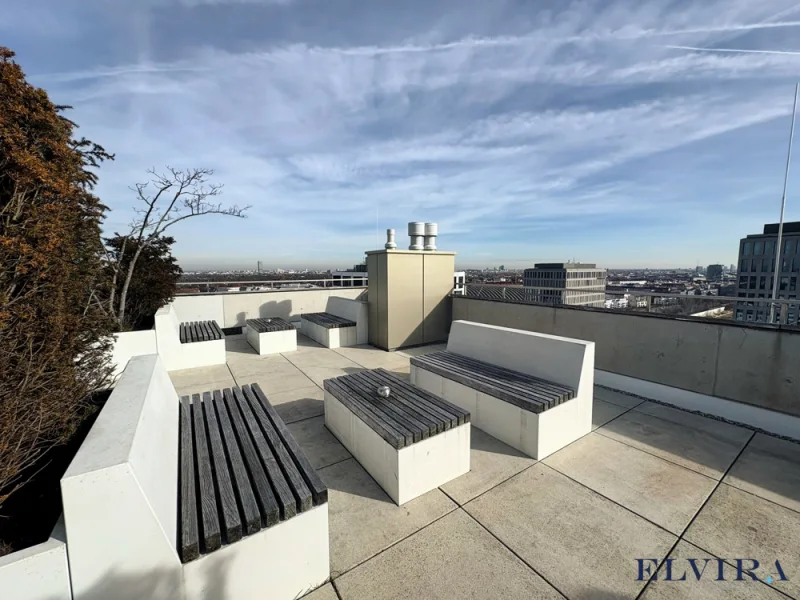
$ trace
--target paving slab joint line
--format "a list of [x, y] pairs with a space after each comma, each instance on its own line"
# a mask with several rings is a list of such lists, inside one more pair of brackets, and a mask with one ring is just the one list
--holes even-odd
[[[723, 480], [731, 470], [755, 436], [755, 431], [740, 450], [736, 457], [728, 467], [723, 475], [711, 491], [680, 534], [672, 546], [667, 552], [657, 567], [655, 574], [659, 572], [666, 560], [675, 550], [676, 546], [682, 541], [692, 544], [689, 540], [685, 540], [684, 536], [719, 488]], [[648, 579], [645, 584], [634, 600], [639, 600], [648, 588], [653, 579]]]
[[541, 464], [573, 482], [589, 490], [590, 492], [599, 496], [620, 507], [626, 511], [640, 518], [664, 531], [672, 536], [676, 536], [676, 534], [663, 526], [636, 512], [632, 509], [609, 497], [596, 490], [565, 473], [546, 463], [542, 462]]
[[599, 431], [601, 427], [591, 433], [596, 433], [609, 440], [619, 443], [635, 450], [637, 450], [654, 457], [694, 473], [716, 481], [722, 481], [717, 479], [708, 475], [664, 457], [653, 453], [647, 450], [632, 445], [613, 437], [606, 435]]
[[489, 529], [484, 525], [475, 517], [467, 511], [464, 510], [468, 517], [476, 523], [519, 560], [522, 564], [526, 566], [565, 599], [570, 600], [564, 593], [515, 551], [505, 543]]
[[[616, 392], [628, 396], [648, 401], [670, 408], [688, 413], [705, 417], [714, 420], [741, 427], [749, 430], [776, 438], [792, 442], [796, 444], [800, 444], [800, 440], [792, 437], [774, 433], [749, 424], [733, 420], [717, 415], [708, 413], [698, 410], [693, 410], [681, 407], [662, 401], [642, 396], [634, 393], [603, 385], [595, 384], [596, 387]], [[723, 400], [734, 401], [719, 397], [715, 397]], [[753, 405], [756, 408], [764, 408]], [[771, 411], [775, 413], [781, 411]]]
[[[406, 540], [437, 522], [447, 516], [459, 510], [464, 510], [457, 505], [439, 517], [422, 526], [411, 533], [401, 538], [349, 568], [335, 575], [331, 575], [331, 581], [332, 583], [348, 573], [354, 570]], [[392, 503], [391, 499], [388, 500]]]
[[330, 578], [329, 580], [334, 590], [335, 594], [338, 599], [339, 600], [343, 600], [343, 598], [333, 578]]

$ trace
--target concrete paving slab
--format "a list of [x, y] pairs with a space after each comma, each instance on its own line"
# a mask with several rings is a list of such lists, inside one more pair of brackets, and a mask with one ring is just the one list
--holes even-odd
[[592, 415], [592, 431], [616, 418], [630, 409], [626, 407], [604, 401], [597, 398], [593, 398]]
[[319, 469], [351, 457], [351, 455], [346, 449], [325, 426], [324, 415], [292, 423], [288, 427], [293, 436], [301, 447], [315, 469]]
[[[684, 536], [686, 540], [716, 556], [728, 559], [744, 558], [757, 560], [763, 565], [758, 571], [763, 575], [772, 574], [776, 579], [770, 585], [794, 597], [800, 596], [800, 514], [757, 496], [722, 483], [709, 500]], [[774, 561], [778, 559], [789, 581], [781, 581], [777, 579], [774, 567]]]
[[383, 600], [404, 600], [410, 598], [428, 598], [461, 600], [465, 598], [540, 599], [558, 599], [562, 596], [461, 509], [447, 515], [336, 580], [336, 585], [343, 600], [357, 600], [379, 598]]
[[408, 357], [415, 356], [419, 356], [430, 353], [446, 350], [446, 343], [435, 343], [437, 344], [432, 344], [410, 348], [406, 348], [401, 350], [397, 350], [395, 353], [399, 355], [404, 355]]
[[[719, 575], [720, 564], [719, 559], [682, 539], [670, 555], [673, 560], [668, 574], [666, 562], [662, 564], [657, 574], [657, 579], [650, 583], [641, 598], [646, 600], [780, 600], [786, 597], [767, 585], [747, 579], [740, 581], [736, 580], [737, 575], [735, 566], [722, 562], [722, 576]], [[696, 572], [688, 560], [693, 558]]]
[[470, 461], [471, 471], [443, 485], [441, 489], [457, 502], [462, 505], [499, 484], [528, 467], [532, 466], [536, 461], [484, 432], [474, 427], [471, 430], [471, 452]]
[[302, 600], [339, 600], [332, 584], [328, 583], [302, 597]]
[[633, 408], [645, 402], [645, 400], [595, 385], [593, 390], [594, 398], [597, 398], [607, 402], [628, 408]]
[[234, 387], [236, 384], [233, 378], [229, 377], [230, 378], [217, 381], [190, 383], [178, 386], [174, 386], [175, 390], [179, 397], [187, 395], [200, 394], [207, 392]]
[[297, 367], [280, 355], [274, 355], [270, 357], [262, 357], [253, 360], [229, 362], [228, 365], [234, 377], [238, 380], [246, 379], [256, 377], [270, 377], [295, 375], [300, 373]]
[[800, 512], [800, 444], [757, 433], [730, 471], [724, 482], [791, 509]]
[[297, 331], [297, 353], [311, 351], [319, 349], [326, 349], [325, 347], [313, 340], [302, 334], [300, 330]]
[[465, 505], [464, 509], [508, 546], [547, 580], [570, 599], [633, 598], [643, 587], [645, 583], [636, 581], [636, 557], [665, 557], [676, 537], [542, 464], [537, 464]]
[[389, 497], [355, 459], [349, 459], [317, 471], [329, 489], [329, 517], [331, 560], [331, 574], [334, 578], [366, 560], [456, 508], [456, 504], [437, 488], [398, 508]]
[[299, 370], [296, 370], [290, 373], [265, 373], [257, 375], [251, 375], [241, 378], [236, 378], [239, 385], [258, 383], [263, 391], [271, 400], [273, 394], [277, 394], [283, 392], [290, 392], [311, 387], [317, 384]]
[[299, 367], [333, 367], [337, 368], [358, 367], [362, 366], [351, 360], [345, 356], [332, 349], [322, 348], [318, 350], [300, 353], [285, 353], [284, 356], [293, 364]]
[[333, 378], [362, 371], [365, 369], [354, 364], [353, 366], [348, 366], [344, 368], [317, 366], [297, 366], [303, 374], [321, 388], [325, 379]]
[[396, 368], [409, 367], [409, 357], [391, 352], [386, 352], [369, 345], [361, 345], [359, 346], [337, 348], [335, 351], [350, 360], [368, 369], [383, 368], [390, 370]]
[[306, 380], [305, 387], [267, 394], [269, 401], [286, 424], [324, 415], [324, 393], [322, 389], [315, 385], [310, 380]]
[[752, 434], [750, 430], [719, 421], [652, 403], [646, 402], [597, 430], [597, 433], [625, 443], [715, 479], [720, 479], [733, 462]]
[[715, 487], [716, 481], [680, 466], [595, 433], [588, 435], [548, 457], [543, 462], [603, 495], [676, 534], [681, 533]]
[[209, 382], [224, 381], [232, 378], [231, 373], [227, 365], [214, 365], [196, 368], [172, 371], [168, 373], [174, 387], [192, 385], [197, 385]]

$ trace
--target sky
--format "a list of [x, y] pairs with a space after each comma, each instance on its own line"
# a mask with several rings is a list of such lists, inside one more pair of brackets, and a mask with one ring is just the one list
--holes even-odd
[[[268, 267], [346, 267], [362, 260], [364, 251], [383, 247], [386, 228], [396, 228], [399, 247], [408, 246], [408, 221], [438, 222], [440, 249], [456, 251], [458, 268], [504, 265], [508, 268], [572, 259], [611, 268], [689, 266], [737, 262], [738, 239], [778, 220], [795, 85], [800, 76], [800, 3], [788, 0], [621, 1], [499, 0], [0, 0], [0, 43], [14, 50], [31, 83], [46, 89], [55, 103], [73, 105], [71, 116], [83, 134], [116, 155], [116, 161], [102, 165], [97, 193], [110, 208], [106, 231], [126, 231], [137, 202], [130, 186], [148, 180], [147, 168], [214, 168], [213, 181], [224, 185], [221, 203], [251, 206], [247, 219], [213, 216], [188, 219], [168, 231], [177, 239], [174, 251], [184, 269]], [[800, 150], [795, 153], [787, 198], [786, 220], [800, 220]]]

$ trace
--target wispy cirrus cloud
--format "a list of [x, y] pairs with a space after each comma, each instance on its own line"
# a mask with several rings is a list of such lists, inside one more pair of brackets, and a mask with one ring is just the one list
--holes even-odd
[[[791, 82], [800, 70], [800, 11], [793, 2], [720, 1], [668, 5], [654, 1], [566, 2], [544, 11], [503, 2], [488, 7], [461, 3], [457, 17], [434, 1], [429, 9], [446, 15], [433, 24], [425, 18], [423, 4], [382, 5], [381, 40], [348, 15], [324, 12], [332, 6], [313, 0], [293, 2], [150, 0], [128, 60], [81, 56], [80, 68], [54, 68], [46, 59], [26, 66], [32, 77], [59, 101], [73, 104], [83, 132], [118, 154], [117, 162], [103, 169], [100, 190], [114, 210], [109, 222], [125, 223], [130, 198], [124, 190], [160, 163], [213, 166], [226, 186], [229, 201], [255, 205], [249, 222], [214, 225], [216, 252], [231, 261], [269, 258], [297, 246], [297, 263], [357, 261], [373, 245], [376, 213], [379, 226], [402, 226], [406, 220], [439, 220], [444, 242], [451, 241], [467, 260], [497, 250], [520, 253], [518, 260], [572, 255], [568, 241], [602, 262], [619, 264], [629, 250], [614, 241], [624, 236], [633, 240], [650, 226], [684, 236], [721, 213], [726, 194], [741, 192], [741, 177], [733, 184], [729, 174], [751, 173], [755, 197], [767, 198], [773, 191], [763, 186], [775, 169], [774, 157], [785, 152], [784, 123], [791, 109]], [[297, 25], [251, 36], [243, 45], [233, 29], [229, 38], [218, 38], [219, 24], [207, 22], [200, 5], [244, 21], [247, 17], [291, 20]], [[680, 248], [693, 261], [714, 245], [730, 243], [730, 254], [735, 254], [735, 239], [748, 231], [726, 232], [723, 226]], [[188, 259], [207, 256], [202, 236], [212, 230], [202, 223], [187, 224], [178, 249]], [[558, 219], [593, 235], [548, 236]], [[657, 246], [638, 253], [636, 260], [656, 261]], [[325, 28], [312, 26], [316, 13], [333, 20]], [[754, 226], [767, 217], [763, 209], [753, 211]], [[217, 25], [213, 45], [202, 30]], [[185, 21], [170, 45], [173, 23]], [[498, 260], [513, 265], [514, 256], [497, 255]], [[782, 48], [785, 54], [763, 53], [768, 48]], [[749, 52], [724, 52], [733, 46]]]

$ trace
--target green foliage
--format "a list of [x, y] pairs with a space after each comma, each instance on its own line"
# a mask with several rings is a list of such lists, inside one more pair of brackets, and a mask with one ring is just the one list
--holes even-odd
[[[125, 318], [124, 328], [138, 330], [153, 328], [154, 314], [161, 306], [173, 299], [182, 270], [171, 253], [171, 247], [175, 241], [172, 237], [166, 236], [155, 238], [141, 249], [126, 295]], [[105, 239], [113, 265], [123, 273], [127, 273], [132, 259], [140, 245], [134, 238], [118, 235]], [[121, 297], [123, 282], [122, 278], [117, 278], [117, 297]]]

